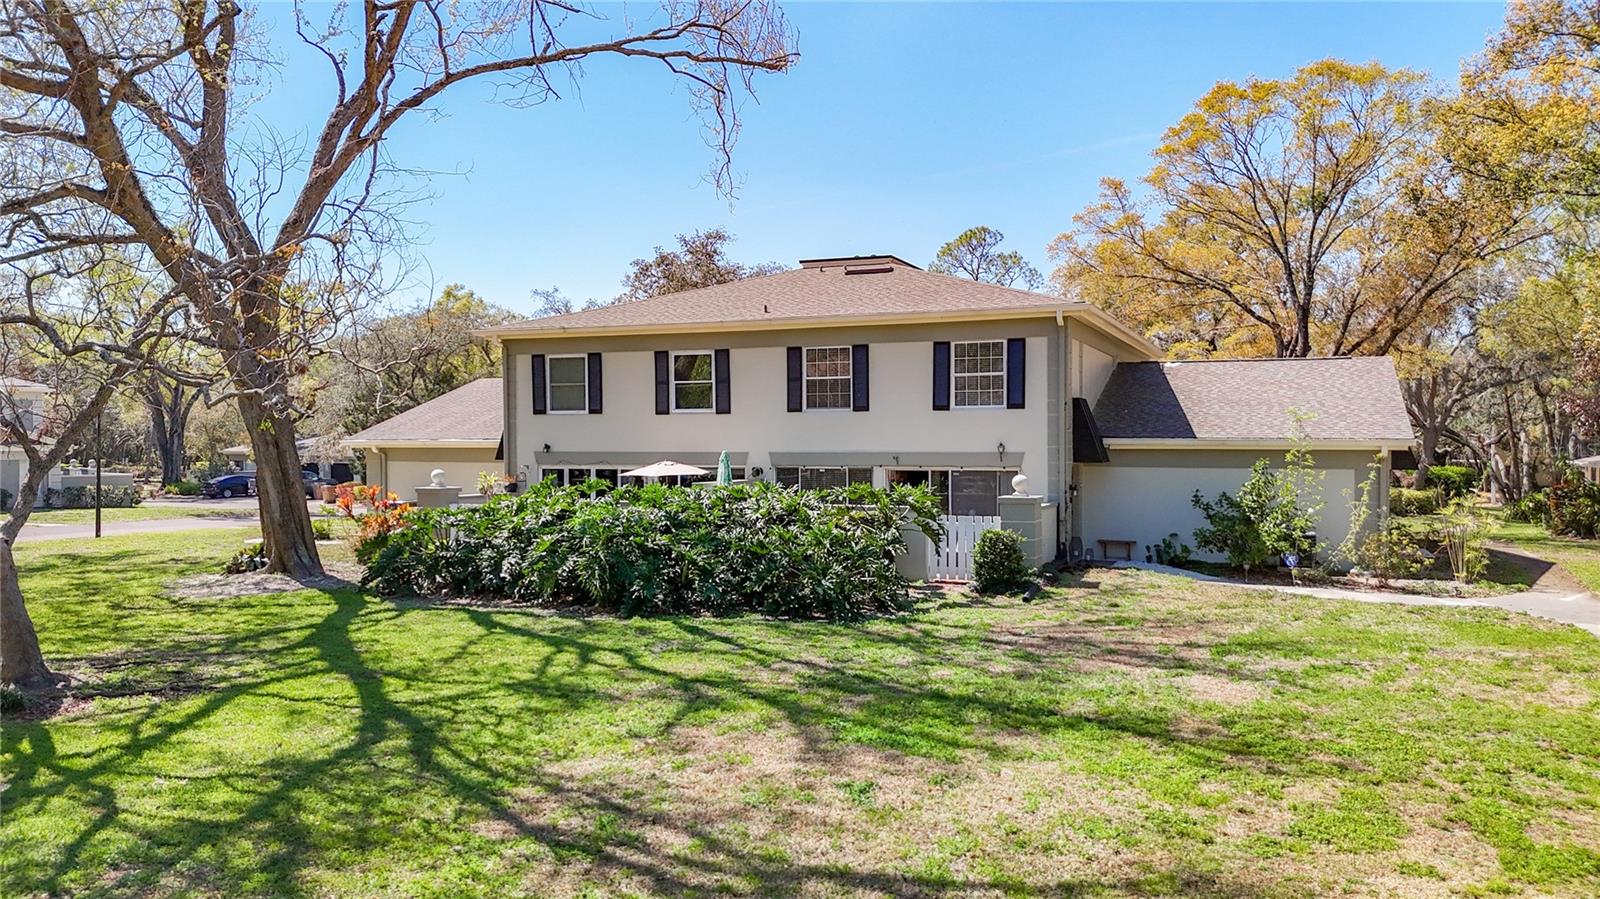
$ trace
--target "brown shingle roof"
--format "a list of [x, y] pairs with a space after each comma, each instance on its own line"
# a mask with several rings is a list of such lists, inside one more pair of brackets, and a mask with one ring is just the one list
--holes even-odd
[[346, 438], [346, 445], [365, 446], [412, 442], [497, 441], [502, 437], [503, 415], [502, 378], [481, 378]]
[[1104, 438], [1131, 438], [1276, 441], [1290, 438], [1293, 428], [1292, 409], [1307, 414], [1304, 433], [1313, 440], [1410, 442], [1414, 437], [1393, 363], [1388, 357], [1120, 363], [1114, 370], [1093, 410]]
[[803, 261], [802, 268], [761, 277], [514, 323], [493, 331], [503, 333], [600, 328], [648, 328], [736, 322], [780, 322], [787, 319], [808, 320], [828, 318], [960, 313], [1038, 308], [1040, 312], [1085, 304], [1051, 296], [921, 270], [892, 256]]

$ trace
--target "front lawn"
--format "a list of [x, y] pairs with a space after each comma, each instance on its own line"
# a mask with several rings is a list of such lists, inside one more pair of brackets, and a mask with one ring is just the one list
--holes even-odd
[[1600, 541], [1552, 535], [1538, 524], [1505, 521], [1503, 516], [1496, 515], [1494, 528], [1489, 535], [1491, 540], [1511, 545], [1527, 553], [1557, 564], [1568, 571], [1592, 591], [1600, 592]]
[[916, 615], [851, 624], [732, 619], [626, 620], [372, 598], [347, 588], [224, 599], [171, 599], [162, 587], [183, 574], [215, 570], [238, 536], [209, 532], [109, 538], [89, 547], [23, 543], [16, 551], [48, 657], [103, 695], [44, 722], [5, 721], [0, 895], [440, 896], [693, 894], [920, 895], [1596, 895], [1600, 875], [1600, 641], [1580, 630], [1494, 610], [1339, 603], [1223, 588], [1141, 572], [1100, 570], [1034, 601], [938, 598]]

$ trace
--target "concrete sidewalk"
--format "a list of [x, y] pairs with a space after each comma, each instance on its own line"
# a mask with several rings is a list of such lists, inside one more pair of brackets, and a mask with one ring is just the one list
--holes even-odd
[[[259, 519], [220, 517], [195, 517], [125, 521], [106, 521], [102, 523], [102, 533], [106, 536], [205, 529], [233, 529], [259, 531]], [[17, 539], [17, 543], [72, 539], [77, 540], [94, 539], [94, 527], [92, 523], [55, 524], [30, 522], [23, 527]]]
[[1600, 596], [1588, 591], [1574, 591], [1561, 585], [1536, 582], [1531, 589], [1512, 594], [1484, 597], [1440, 597], [1385, 591], [1369, 591], [1327, 587], [1289, 586], [1228, 580], [1172, 567], [1139, 562], [1119, 562], [1116, 567], [1128, 567], [1245, 589], [1266, 590], [1286, 594], [1328, 599], [1443, 607], [1489, 606], [1532, 615], [1577, 626], [1600, 637]]

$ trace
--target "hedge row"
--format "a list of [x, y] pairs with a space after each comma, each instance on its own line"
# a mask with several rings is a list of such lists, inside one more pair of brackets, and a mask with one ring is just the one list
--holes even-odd
[[411, 510], [399, 530], [369, 539], [357, 548], [368, 567], [365, 583], [383, 592], [492, 596], [543, 605], [586, 605], [629, 615], [760, 613], [776, 617], [846, 619], [898, 611], [907, 605], [907, 586], [894, 561], [905, 548], [901, 527], [907, 523], [937, 537], [939, 509], [937, 497], [922, 488], [875, 489], [863, 486], [824, 491], [787, 490], [767, 483], [708, 489], [680, 489], [654, 485], [605, 491], [599, 482], [565, 488], [540, 484], [519, 495], [498, 497], [481, 506], [452, 510]]

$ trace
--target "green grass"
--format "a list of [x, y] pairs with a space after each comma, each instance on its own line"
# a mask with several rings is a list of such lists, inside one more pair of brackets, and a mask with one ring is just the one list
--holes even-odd
[[[256, 505], [252, 502], [235, 509], [226, 509], [199, 507], [184, 505], [158, 505], [147, 503], [128, 508], [102, 508], [102, 520], [115, 522], [217, 517], [238, 518], [252, 517], [257, 513]], [[94, 509], [37, 509], [30, 514], [29, 524], [43, 524], [66, 525], [92, 524], [94, 519]]]
[[1033, 601], [949, 598], [904, 617], [846, 625], [739, 619], [622, 620], [369, 597], [352, 588], [221, 599], [175, 599], [163, 591], [178, 576], [215, 570], [238, 536], [195, 532], [106, 539], [95, 545], [21, 544], [17, 557], [48, 656], [94, 696], [43, 722], [5, 721], [0, 895], [454, 896], [553, 895], [1162, 895], [1263, 896], [1501, 894], [1594, 896], [1600, 882], [1600, 641], [1582, 631], [1496, 610], [1337, 603], [1228, 589], [1134, 571], [1100, 571]]
[[1528, 523], [1508, 522], [1497, 516], [1490, 537], [1494, 541], [1510, 544], [1534, 556], [1560, 565], [1591, 590], [1600, 592], [1600, 540], [1587, 540], [1551, 535], [1540, 525]]

